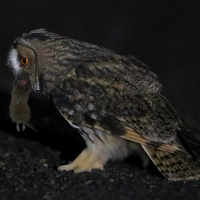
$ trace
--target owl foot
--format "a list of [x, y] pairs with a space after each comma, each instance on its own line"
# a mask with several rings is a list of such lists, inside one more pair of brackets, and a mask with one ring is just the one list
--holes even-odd
[[105, 163], [105, 161], [103, 162], [93, 153], [89, 150], [88, 149], [84, 149], [81, 153], [71, 164], [60, 166], [58, 168], [59, 171], [68, 171], [72, 170], [76, 173], [77, 173], [81, 172], [86, 171], [90, 172], [92, 169], [99, 169], [103, 170], [104, 169], [103, 167]]

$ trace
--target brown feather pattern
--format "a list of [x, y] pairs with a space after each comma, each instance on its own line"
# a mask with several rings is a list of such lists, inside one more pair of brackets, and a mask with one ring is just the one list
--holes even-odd
[[[11, 50], [13, 56], [16, 54], [14, 51], [20, 52], [20, 48], [29, 49], [29, 54], [33, 56], [34, 63], [29, 68], [21, 69], [20, 73], [24, 73], [28, 74], [33, 88], [37, 79], [41, 91], [47, 95], [54, 103], [65, 119], [73, 126], [78, 129], [86, 141], [88, 148], [95, 152], [100, 157], [104, 157], [104, 162], [108, 159], [124, 157], [128, 155], [127, 145], [127, 141], [139, 144], [162, 173], [170, 180], [182, 180], [199, 179], [200, 176], [198, 156], [200, 143], [195, 138], [187, 129], [174, 109], [166, 98], [161, 95], [161, 85], [156, 74], [151, 71], [148, 67], [134, 57], [128, 57], [119, 55], [114, 52], [98, 46], [83, 42], [78, 41], [39, 29], [26, 34], [16, 40]], [[13, 99], [18, 99], [16, 95]], [[105, 160], [105, 154], [108, 155]], [[100, 151], [104, 152], [104, 156]]]

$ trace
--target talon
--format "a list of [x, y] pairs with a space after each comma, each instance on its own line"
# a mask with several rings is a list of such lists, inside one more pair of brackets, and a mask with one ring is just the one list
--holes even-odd
[[63, 171], [68, 170], [66, 171], [74, 170], [69, 168], [68, 169], [67, 165], [62, 165], [64, 166], [60, 166], [56, 169], [59, 171]]
[[91, 169], [98, 169], [103, 170], [104, 168], [104, 163], [106, 163], [106, 160], [99, 160], [99, 158], [92, 152], [87, 149], [84, 149], [81, 154], [71, 163], [67, 165], [63, 165], [58, 167], [58, 170], [61, 171], [69, 171], [73, 170], [75, 172], [73, 173], [78, 173], [86, 171], [89, 172], [93, 170]]

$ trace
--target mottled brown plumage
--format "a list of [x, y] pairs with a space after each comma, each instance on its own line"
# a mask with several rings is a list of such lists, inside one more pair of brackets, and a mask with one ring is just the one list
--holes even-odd
[[[199, 179], [200, 175], [199, 160], [198, 162], [200, 144], [185, 126], [176, 112], [170, 104], [161, 94], [161, 86], [156, 74], [151, 71], [142, 63], [133, 57], [127, 57], [119, 55], [114, 52], [98, 46], [74, 40], [40, 29], [26, 34], [16, 40], [9, 54], [9, 64], [13, 69], [16, 76], [13, 88], [10, 110], [11, 120], [16, 123], [27, 123], [29, 117], [23, 115], [28, 112], [29, 108], [27, 103], [30, 87], [35, 90], [39, 90], [46, 94], [53, 102], [65, 119], [74, 127], [78, 129], [80, 133], [86, 141], [87, 147], [79, 156], [75, 161], [68, 165], [59, 167], [59, 170], [89, 171], [96, 168], [103, 169], [103, 167], [109, 159], [121, 159], [136, 151], [140, 151], [143, 160], [146, 164], [148, 156], [164, 176], [173, 181], [182, 180]], [[26, 58], [30, 62], [24, 67], [20, 61], [21, 58]], [[24, 108], [19, 107], [22, 101], [24, 104]]]

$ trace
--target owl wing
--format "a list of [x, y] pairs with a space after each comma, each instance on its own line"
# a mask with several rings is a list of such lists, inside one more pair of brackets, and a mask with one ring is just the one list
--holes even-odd
[[[105, 63], [102, 67], [91, 65], [78, 65], [74, 70], [74, 75], [64, 80], [60, 86], [52, 94], [52, 98], [59, 111], [72, 126], [76, 127], [87, 126], [91, 128], [98, 129], [106, 133], [114, 135], [141, 144], [144, 149], [154, 163], [158, 168], [168, 179], [175, 180], [192, 179], [199, 177], [200, 172], [197, 168], [198, 162], [194, 160], [190, 153], [185, 149], [179, 137], [183, 124], [175, 111], [167, 100], [159, 93], [160, 85], [155, 75], [144, 68], [138, 68], [135, 65], [132, 70], [123, 68], [123, 66], [113, 67], [111, 63], [107, 68]], [[190, 136], [198, 147], [199, 143], [194, 138]], [[180, 170], [179, 166], [181, 166], [182, 170], [180, 175]], [[188, 173], [187, 177], [184, 173]], [[188, 162], [190, 164], [188, 168]]]

